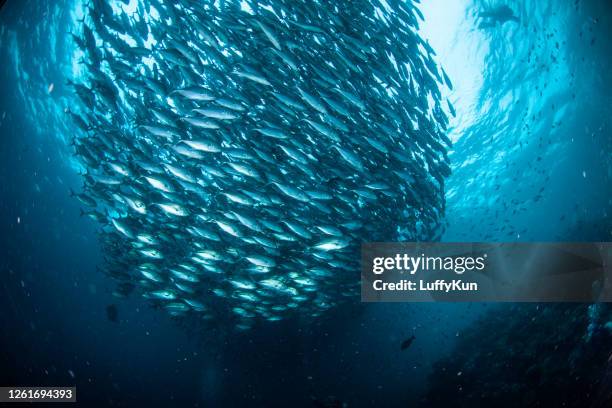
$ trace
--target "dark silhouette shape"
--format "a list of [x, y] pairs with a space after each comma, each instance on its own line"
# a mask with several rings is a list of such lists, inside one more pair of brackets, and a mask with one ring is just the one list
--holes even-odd
[[322, 400], [321, 400], [312, 396], [314, 407], [321, 408], [342, 408], [347, 407], [347, 404], [346, 404], [339, 399], [333, 396], [329, 396]]
[[411, 337], [403, 341], [401, 345], [401, 349], [402, 351], [408, 349], [412, 344], [416, 337], [414, 336], [416, 335], [412, 335]]
[[519, 22], [519, 18], [515, 16], [513, 11], [508, 5], [503, 5], [498, 7], [492, 8], [488, 10], [480, 12], [479, 16], [482, 20], [479, 25], [479, 29], [494, 27], [498, 24], [500, 24], [500, 26], [509, 21]]
[[108, 320], [115, 323], [118, 323], [118, 311], [117, 307], [113, 304], [106, 307], [106, 312]]

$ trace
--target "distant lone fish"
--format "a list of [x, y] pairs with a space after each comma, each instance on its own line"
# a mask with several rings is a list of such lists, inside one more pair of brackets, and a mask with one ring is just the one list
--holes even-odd
[[496, 26], [498, 24], [502, 25], [506, 22], [513, 21], [518, 23], [520, 20], [514, 13], [510, 7], [506, 5], [504, 5], [484, 11], [479, 13], [479, 16], [482, 20], [479, 25], [479, 29], [488, 28]]
[[412, 335], [411, 337], [405, 340], [401, 343], [401, 349], [402, 351], [408, 349], [412, 344], [416, 337], [414, 336], [416, 335]]

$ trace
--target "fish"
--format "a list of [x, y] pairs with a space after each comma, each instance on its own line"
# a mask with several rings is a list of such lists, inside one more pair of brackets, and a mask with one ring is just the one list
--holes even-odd
[[412, 336], [402, 342], [400, 348], [402, 351], [408, 349], [412, 344], [416, 337], [414, 336], [416, 335], [412, 335]]
[[112, 304], [106, 307], [106, 315], [108, 320], [114, 323], [118, 323], [119, 319], [118, 318], [118, 309], [116, 305]]
[[507, 22], [512, 22], [519, 23], [520, 19], [516, 16], [511, 8], [507, 5], [500, 5], [500, 6], [481, 11], [478, 16], [481, 20], [479, 24], [478, 28], [482, 29], [486, 28], [495, 27], [497, 24], [502, 25]]
[[445, 210], [444, 181], [450, 175], [448, 117], [458, 114], [440, 89], [452, 87], [451, 79], [436, 61], [434, 50], [418, 34], [418, 2], [392, 0], [383, 2], [355, 0], [338, 7], [322, 2], [315, 7], [305, 1], [271, 0], [263, 7], [256, 0], [209, 2], [182, 0], [174, 2], [135, 0], [139, 17], [100, 1], [90, 2], [76, 32], [71, 32], [73, 46], [82, 54], [79, 77], [67, 81], [73, 96], [65, 117], [75, 124], [74, 157], [83, 169], [81, 190], [69, 193], [85, 208], [81, 211], [99, 223], [105, 270], [117, 283], [116, 295], [136, 294], [177, 320], [223, 324], [244, 331], [259, 322], [275, 322], [300, 315], [314, 319], [343, 303], [359, 301], [359, 245], [365, 241], [423, 241], [440, 239]]

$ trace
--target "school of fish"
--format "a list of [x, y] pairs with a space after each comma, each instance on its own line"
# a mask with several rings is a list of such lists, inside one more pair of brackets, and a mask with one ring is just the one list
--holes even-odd
[[[441, 87], [453, 87], [446, 73], [435, 63], [433, 50], [418, 34], [419, 11], [414, 1], [394, 0], [335, 2], [304, 0], [172, 0], [87, 1], [86, 14], [72, 38], [81, 55], [79, 62], [84, 74], [70, 82], [77, 102], [66, 110], [79, 130], [72, 143], [83, 169], [83, 190], [74, 194], [84, 205], [83, 213], [98, 221], [105, 258], [104, 270], [118, 282], [116, 296], [137, 292], [173, 316], [225, 321], [242, 330], [262, 321], [275, 321], [297, 314], [315, 317], [341, 302], [359, 299], [359, 251], [361, 242], [437, 239], [443, 227], [445, 178], [449, 175], [447, 117], [453, 106], [441, 96]], [[135, 12], [125, 10], [135, 2]]]

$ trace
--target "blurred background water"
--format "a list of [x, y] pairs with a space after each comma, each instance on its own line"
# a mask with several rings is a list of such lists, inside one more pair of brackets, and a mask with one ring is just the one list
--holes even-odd
[[[113, 283], [96, 268], [102, 261], [94, 221], [79, 216], [79, 203], [68, 195], [70, 187], [78, 191], [81, 181], [69, 142], [74, 129], [64, 109], [71, 107], [73, 95], [65, 80], [79, 74], [78, 56], [70, 35], [82, 13], [83, 4], [75, 1], [8, 1], [0, 11], [0, 281], [0, 385], [76, 385], [80, 401], [101, 401], [107, 405], [256, 406], [313, 406], [335, 398], [353, 406], [418, 404], [431, 384], [432, 366], [455, 352], [459, 340], [486, 326], [480, 318], [508, 312], [513, 305], [465, 304], [394, 304], [350, 305], [329, 313], [314, 324], [292, 321], [238, 335], [213, 330], [203, 335], [181, 327], [137, 298], [116, 300], [112, 295]], [[422, 0], [421, 35], [430, 42], [455, 86], [447, 93], [457, 112], [449, 134], [454, 143], [451, 155], [453, 173], [447, 181], [447, 217], [444, 241], [609, 241], [612, 233], [612, 208], [611, 55], [612, 6], [606, 0], [546, 1], [507, 1], [519, 20], [481, 29], [480, 13], [502, 2], [471, 0]], [[411, 348], [401, 353], [399, 343], [414, 333], [417, 338]], [[118, 306], [118, 323], [107, 319], [106, 307], [111, 304]], [[548, 323], [562, 325], [559, 315], [550, 314]]]

